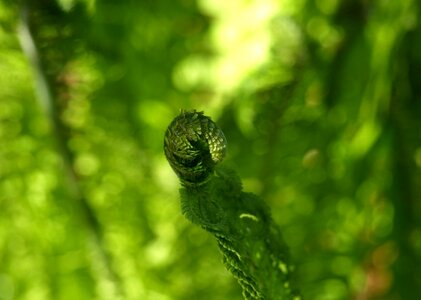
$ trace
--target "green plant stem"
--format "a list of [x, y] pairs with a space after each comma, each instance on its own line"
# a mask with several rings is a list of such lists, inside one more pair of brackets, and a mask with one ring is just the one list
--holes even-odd
[[243, 295], [245, 299], [253, 299], [280, 300], [290, 299], [297, 300], [302, 298], [292, 288], [290, 282], [290, 273], [293, 268], [289, 258], [288, 249], [282, 238], [278, 228], [271, 218], [270, 212], [264, 201], [254, 194], [243, 192], [240, 179], [233, 171], [221, 168], [217, 168], [214, 175], [210, 176], [206, 182], [201, 184], [187, 184], [180, 190], [182, 211], [188, 219], [214, 235], [222, 253], [225, 266], [236, 278], [243, 289]]

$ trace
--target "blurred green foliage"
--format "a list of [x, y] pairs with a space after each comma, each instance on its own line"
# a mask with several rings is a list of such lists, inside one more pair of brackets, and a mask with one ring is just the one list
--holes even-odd
[[107, 0], [1, 0], [0, 5], [0, 299], [152, 299], [241, 299], [240, 288], [223, 267], [215, 242], [204, 232], [188, 223], [180, 213], [177, 178], [165, 160], [162, 149], [164, 130], [180, 108], [204, 110], [224, 130], [229, 146], [225, 163], [236, 169], [245, 183], [245, 189], [263, 197], [271, 207], [274, 219], [281, 227], [295, 261], [297, 281], [305, 299], [386, 299], [401, 300], [414, 299], [421, 293], [421, 198], [421, 33], [419, 1], [347, 0], [234, 0], [115, 1]]

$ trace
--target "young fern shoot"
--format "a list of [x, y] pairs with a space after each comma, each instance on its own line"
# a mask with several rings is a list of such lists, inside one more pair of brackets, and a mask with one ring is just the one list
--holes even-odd
[[224, 134], [212, 120], [201, 112], [193, 111], [182, 111], [170, 124], [165, 134], [164, 149], [167, 160], [179, 178], [182, 186], [180, 191], [182, 211], [186, 218], [214, 235], [223, 256], [223, 261], [226, 267], [238, 281], [243, 290], [244, 299], [269, 300], [300, 300], [301, 296], [290, 286], [290, 274], [293, 268], [289, 258], [288, 249], [282, 238], [279, 229], [273, 221], [269, 209], [262, 199], [251, 193], [242, 192], [241, 181], [234, 171], [218, 166], [226, 154], [227, 143]]

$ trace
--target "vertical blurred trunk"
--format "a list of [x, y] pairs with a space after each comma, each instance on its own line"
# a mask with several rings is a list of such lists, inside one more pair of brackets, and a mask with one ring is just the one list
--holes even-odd
[[[104, 279], [111, 284], [111, 297], [117, 298], [121, 293], [118, 284], [119, 280], [112, 266], [112, 258], [103, 238], [103, 229], [93, 208], [86, 197], [80, 183], [80, 179], [74, 167], [74, 155], [68, 145], [74, 130], [64, 121], [63, 116], [74, 96], [74, 91], [81, 83], [80, 75], [67, 67], [77, 61], [78, 57], [83, 52], [85, 47], [82, 33], [86, 25], [86, 14], [83, 5], [75, 5], [70, 12], [64, 12], [55, 1], [40, 0], [38, 1], [23, 1], [21, 5], [21, 22], [19, 34], [22, 48], [26, 55], [33, 71], [36, 92], [38, 101], [50, 123], [59, 154], [63, 162], [63, 176], [67, 178], [69, 192], [74, 200], [72, 204], [76, 213], [70, 217], [78, 219], [87, 234], [87, 247], [91, 252], [93, 269], [99, 270], [97, 277]], [[51, 276], [50, 288], [54, 293], [56, 277]]]
[[400, 60], [396, 62], [391, 107], [391, 122], [394, 129], [394, 168], [393, 172], [395, 185], [393, 199], [395, 209], [394, 230], [395, 238], [399, 248], [399, 257], [395, 265], [395, 282], [394, 289], [401, 299], [414, 299], [421, 294], [421, 273], [418, 267], [421, 263], [420, 254], [416, 247], [416, 240], [420, 233], [421, 207], [420, 203], [421, 193], [421, 164], [417, 155], [421, 146], [421, 78], [419, 74], [421, 67], [421, 28], [419, 24], [416, 28], [406, 34], [398, 56]]

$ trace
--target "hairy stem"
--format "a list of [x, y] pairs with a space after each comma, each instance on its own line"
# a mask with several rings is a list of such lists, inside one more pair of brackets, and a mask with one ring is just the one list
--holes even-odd
[[180, 190], [182, 210], [185, 216], [191, 221], [214, 235], [223, 256], [223, 260], [226, 267], [238, 281], [243, 290], [244, 299], [264, 299], [268, 300], [301, 299], [297, 292], [292, 289], [290, 282], [290, 274], [293, 269], [288, 252], [288, 248], [284, 242], [276, 225], [271, 218], [270, 212], [264, 201], [253, 194], [242, 191], [241, 182], [233, 171], [220, 168], [216, 169], [215, 175], [211, 175], [206, 183], [198, 185], [187, 185]]

